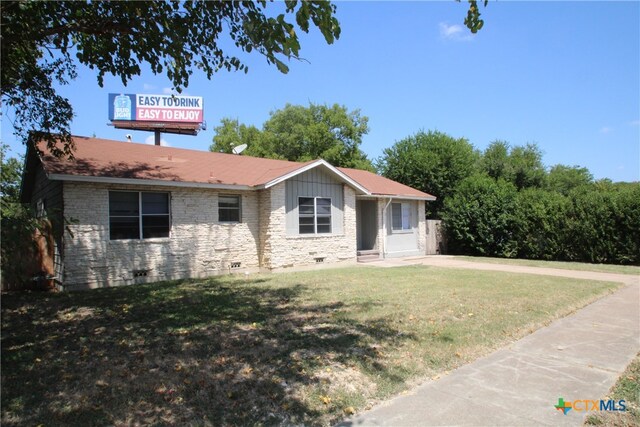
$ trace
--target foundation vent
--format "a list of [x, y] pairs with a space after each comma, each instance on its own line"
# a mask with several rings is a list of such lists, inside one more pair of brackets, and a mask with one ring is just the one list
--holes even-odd
[[316, 264], [323, 263], [324, 263], [325, 259], [325, 257], [316, 257], [315, 259], [314, 257]]
[[149, 270], [133, 270], [133, 277], [136, 278], [143, 277], [147, 277], [149, 272]]
[[231, 262], [230, 264], [230, 268], [233, 269], [237, 269], [241, 268], [241, 262]]

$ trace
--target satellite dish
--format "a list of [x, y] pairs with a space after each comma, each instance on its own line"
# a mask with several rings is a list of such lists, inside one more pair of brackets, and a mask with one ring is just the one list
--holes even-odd
[[243, 152], [247, 147], [247, 144], [240, 144], [242, 145], [235, 146], [232, 150], [233, 154], [239, 154]]

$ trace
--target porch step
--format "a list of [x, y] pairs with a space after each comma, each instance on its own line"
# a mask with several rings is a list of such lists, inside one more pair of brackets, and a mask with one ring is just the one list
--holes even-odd
[[379, 253], [379, 251], [375, 250], [360, 250], [362, 251], [357, 251], [357, 261], [360, 262], [364, 263], [368, 262], [372, 262], [380, 260]]

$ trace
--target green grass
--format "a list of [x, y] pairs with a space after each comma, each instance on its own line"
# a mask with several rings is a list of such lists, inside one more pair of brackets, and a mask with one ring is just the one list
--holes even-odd
[[640, 275], [640, 266], [604, 264], [594, 264], [575, 262], [547, 261], [538, 260], [516, 259], [500, 258], [482, 257], [460, 256], [458, 258], [469, 261], [499, 264], [528, 266], [572, 270], [588, 271], [634, 275]]
[[638, 354], [611, 389], [605, 399], [621, 400], [625, 400], [627, 408], [625, 412], [603, 412], [587, 417], [584, 424], [591, 425], [625, 427], [634, 427], [640, 425], [640, 354]]
[[60, 294], [7, 294], [2, 297], [2, 425], [95, 425], [166, 424], [226, 425], [285, 424], [325, 425], [475, 359], [577, 309], [616, 288], [617, 284], [550, 277], [414, 266], [402, 268], [353, 268], [243, 277], [232, 276]]

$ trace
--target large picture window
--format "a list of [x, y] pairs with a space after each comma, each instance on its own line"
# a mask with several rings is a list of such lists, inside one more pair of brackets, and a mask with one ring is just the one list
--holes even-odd
[[159, 237], [169, 237], [170, 226], [169, 193], [161, 192], [139, 192], [109, 191], [109, 214], [110, 240], [127, 239], [143, 239]]
[[411, 225], [410, 204], [406, 202], [401, 203], [392, 203], [392, 231], [405, 231], [411, 229]]
[[241, 222], [241, 196], [237, 195], [220, 195], [218, 199], [218, 206], [219, 222]]
[[331, 233], [331, 199], [318, 197], [299, 197], [298, 201], [299, 215], [299, 234], [316, 234]]

